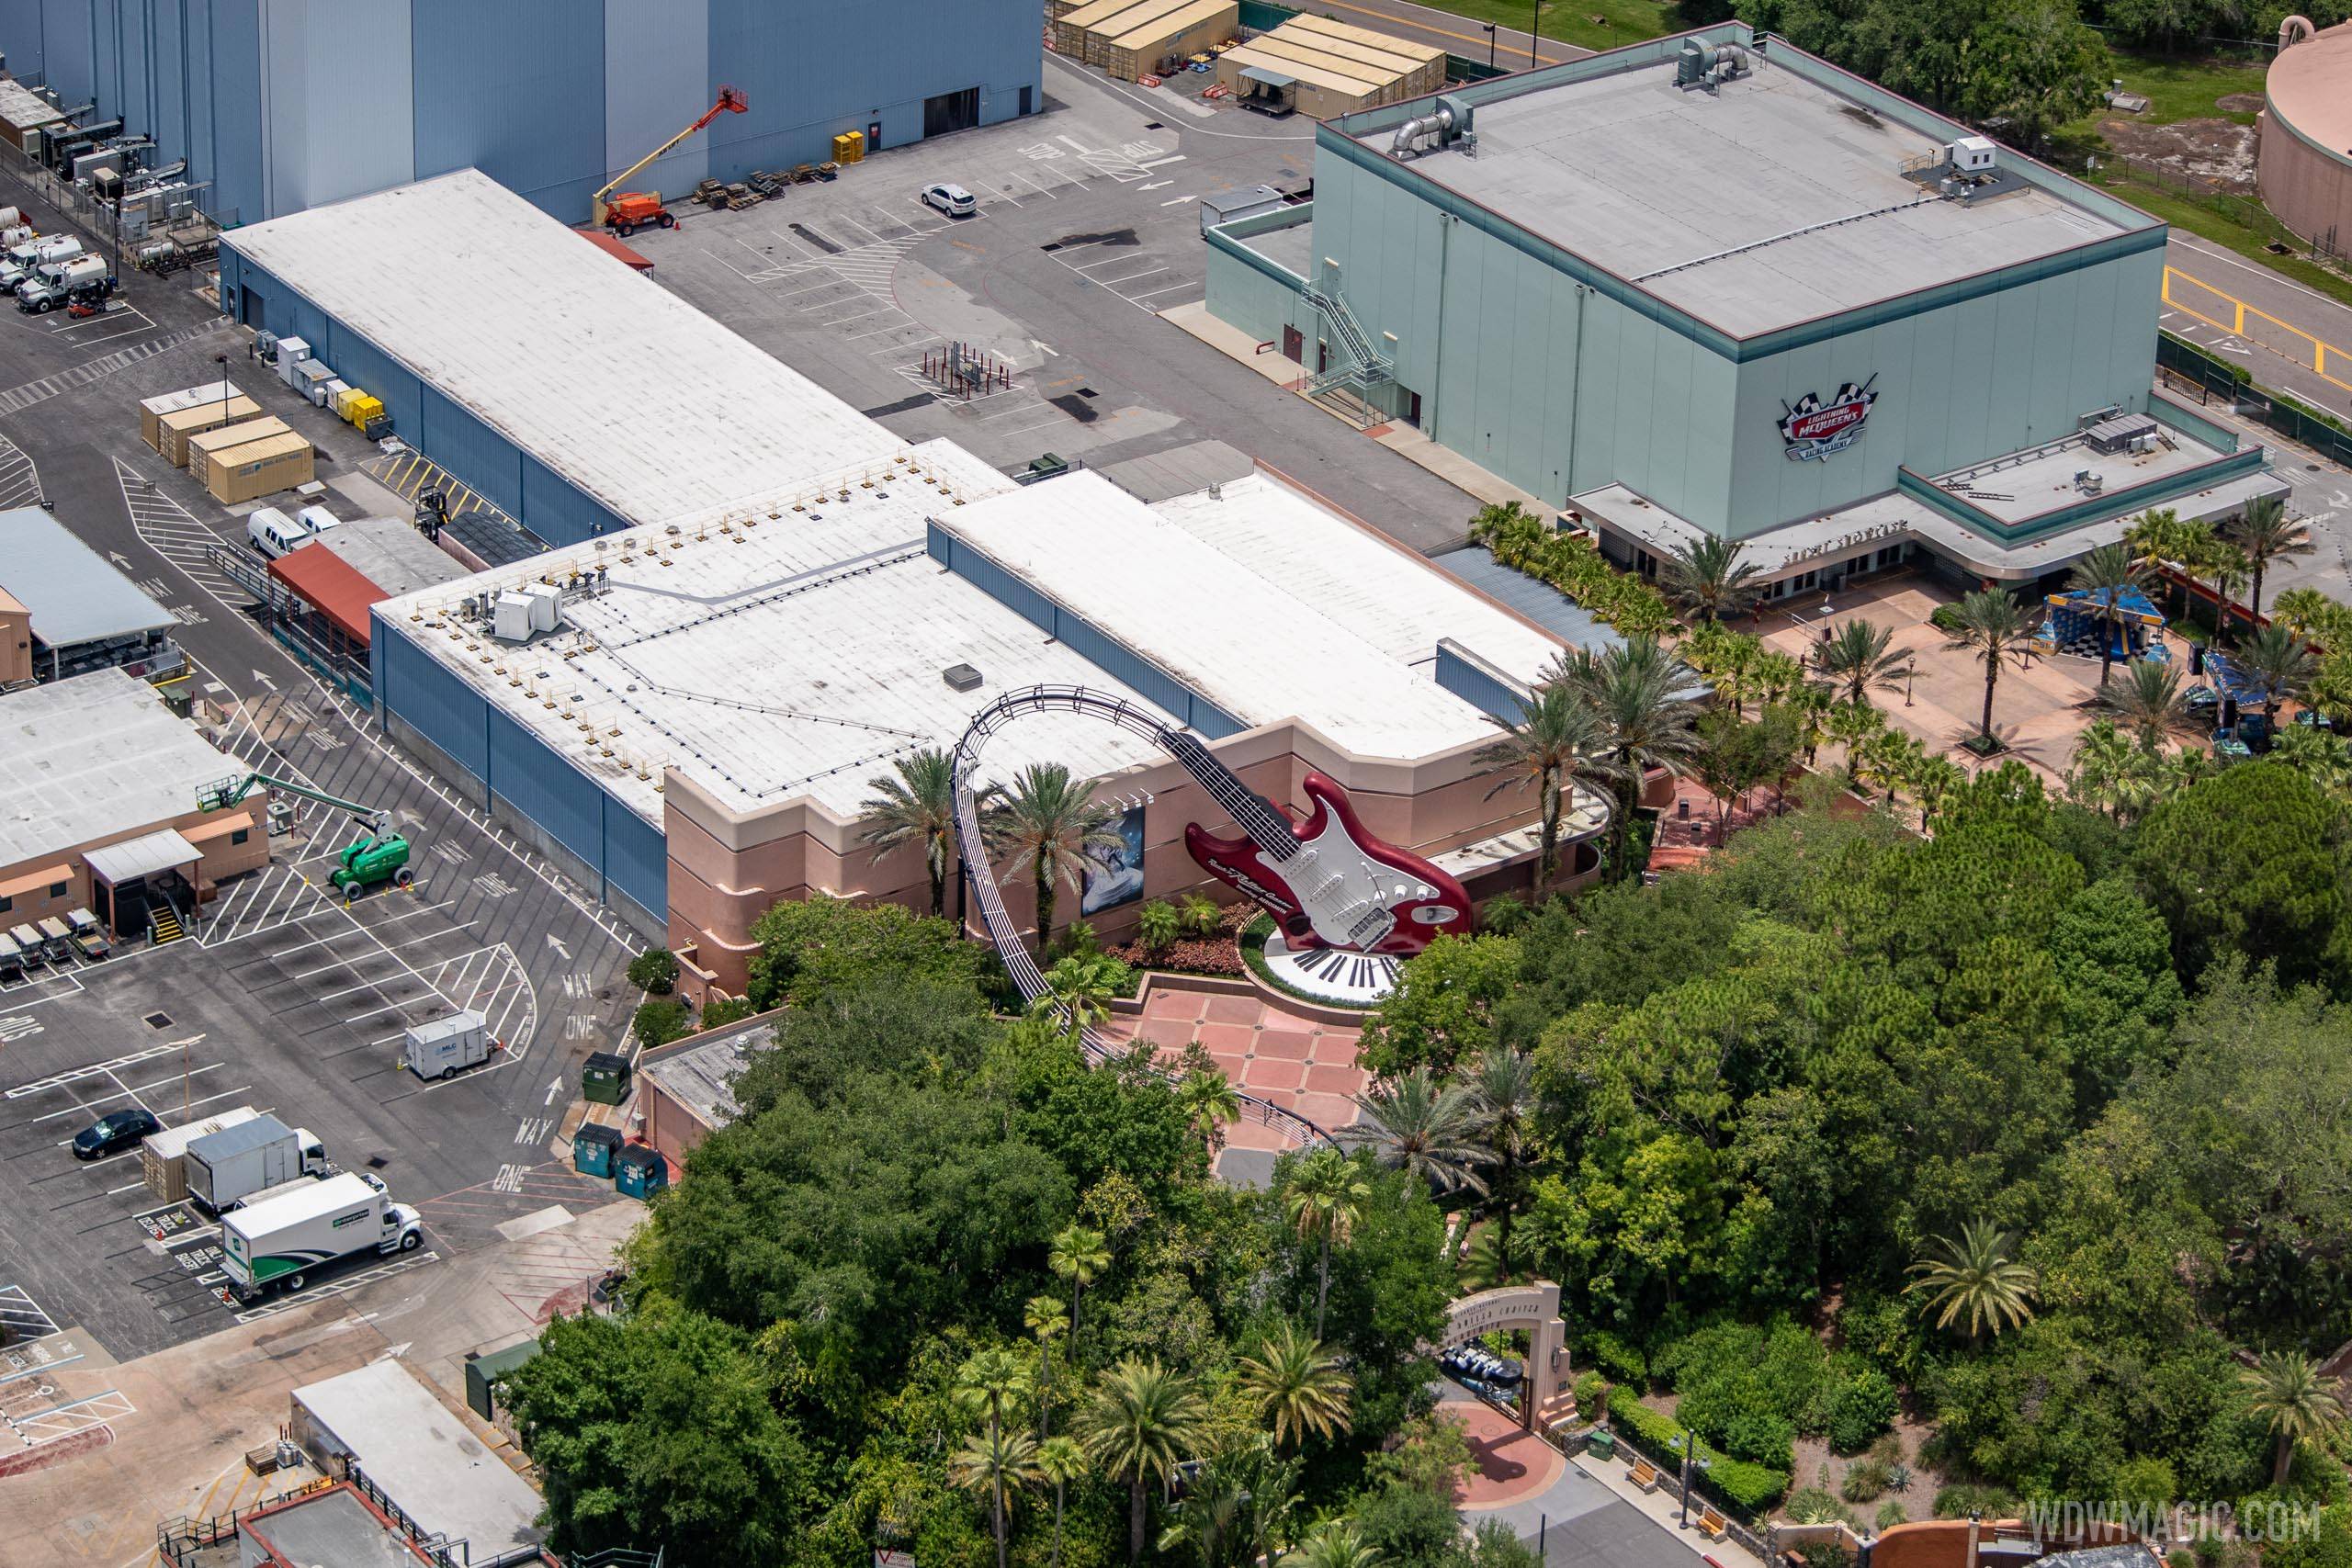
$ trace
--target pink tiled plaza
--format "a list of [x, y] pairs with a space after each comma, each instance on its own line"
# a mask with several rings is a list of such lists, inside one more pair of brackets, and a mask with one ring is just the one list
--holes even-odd
[[[1272, 1001], [1253, 995], [1221, 995], [1153, 987], [1139, 1016], [1114, 1017], [1102, 1032], [1114, 1041], [1137, 1040], [1153, 1047], [1163, 1060], [1171, 1061], [1196, 1039], [1236, 1087], [1333, 1130], [1354, 1122], [1358, 1113], [1352, 1098], [1370, 1085], [1370, 1076], [1358, 1066], [1359, 1027], [1338, 1027], [1287, 1012]], [[1227, 1144], [1236, 1148], [1279, 1149], [1283, 1142], [1272, 1130], [1246, 1120], [1227, 1128]]]

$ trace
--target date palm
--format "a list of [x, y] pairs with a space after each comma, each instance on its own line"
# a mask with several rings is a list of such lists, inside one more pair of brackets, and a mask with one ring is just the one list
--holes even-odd
[[871, 848], [876, 862], [905, 844], [922, 843], [931, 886], [931, 913], [935, 917], [944, 916], [947, 880], [954, 846], [956, 807], [953, 757], [946, 751], [927, 748], [892, 763], [897, 777], [876, 777], [867, 784], [876, 793], [862, 804], [859, 838]]
[[1756, 658], [1752, 666], [1756, 695], [1760, 704], [1767, 706], [1784, 701], [1805, 681], [1805, 664], [1795, 656], [1776, 649], [1768, 648]]
[[1080, 1419], [1079, 1436], [1090, 1458], [1114, 1479], [1126, 1482], [1130, 1491], [1130, 1561], [1139, 1562], [1145, 1543], [1147, 1483], [1157, 1478], [1165, 1487], [1203, 1434], [1207, 1411], [1187, 1380], [1154, 1359], [1123, 1359], [1103, 1376]]
[[1742, 543], [1706, 534], [1659, 559], [1658, 582], [1668, 600], [1687, 613], [1717, 621], [1744, 613], [1760, 594], [1762, 586], [1755, 581], [1762, 571], [1758, 566], [1742, 559], [1747, 548]]
[[1358, 1525], [1351, 1519], [1338, 1518], [1327, 1520], [1296, 1549], [1283, 1557], [1280, 1568], [1383, 1568], [1386, 1561], [1376, 1548], [1363, 1540]]
[[2096, 707], [2147, 750], [2159, 750], [2166, 740], [2193, 728], [2193, 716], [2188, 707], [2181, 673], [2170, 665], [2139, 660], [2128, 663], [2119, 677], [2105, 680], [2092, 699]]
[[2242, 1371], [2241, 1382], [2249, 1392], [2248, 1411], [2265, 1421], [2275, 1440], [2273, 1487], [2284, 1487], [2289, 1481], [2295, 1447], [2320, 1441], [2327, 1431], [2346, 1417], [2336, 1381], [2324, 1378], [2318, 1362], [2297, 1352], [2271, 1352], [2263, 1354], [2254, 1367]]
[[1845, 770], [1849, 784], [1860, 788], [1863, 750], [1869, 741], [1887, 729], [1884, 713], [1866, 701], [1838, 701], [1824, 717], [1823, 728], [1825, 738], [1840, 745], [1846, 755]]
[[1985, 680], [1979, 739], [1989, 741], [1993, 735], [1993, 709], [1998, 675], [2003, 660], [2022, 660], [2029, 649], [2032, 633], [2027, 615], [2017, 600], [2005, 590], [1988, 589], [1967, 593], [1954, 607], [1955, 628], [1948, 634], [1947, 649], [1969, 653], [1984, 665]]
[[1113, 814], [1091, 801], [1089, 784], [1074, 779], [1068, 767], [1057, 763], [1035, 763], [1023, 768], [999, 794], [982, 825], [992, 851], [1007, 858], [1006, 869], [1012, 873], [1031, 872], [1035, 894], [1039, 954], [1050, 946], [1057, 892], [1061, 885], [1080, 886], [1087, 850], [1119, 847], [1123, 841], [1109, 826]]
[[1382, 1082], [1355, 1097], [1361, 1121], [1338, 1135], [1369, 1144], [1382, 1163], [1403, 1168], [1444, 1193], [1462, 1188], [1484, 1196], [1488, 1187], [1474, 1168], [1497, 1162], [1494, 1151], [1476, 1141], [1481, 1132], [1480, 1108], [1475, 1093], [1468, 1086], [1441, 1084], [1426, 1066], [1399, 1078]]
[[1319, 1243], [1316, 1328], [1318, 1339], [1324, 1325], [1331, 1249], [1335, 1241], [1345, 1240], [1360, 1215], [1363, 1204], [1371, 1197], [1373, 1190], [1354, 1163], [1334, 1145], [1323, 1145], [1300, 1156], [1292, 1166], [1282, 1193], [1285, 1213], [1300, 1238], [1316, 1237]]
[[1351, 1381], [1337, 1356], [1326, 1350], [1317, 1339], [1301, 1335], [1286, 1319], [1262, 1340], [1255, 1355], [1241, 1359], [1238, 1367], [1240, 1388], [1269, 1423], [1277, 1450], [1303, 1441], [1308, 1434], [1324, 1438], [1351, 1428], [1350, 1398]]
[[2302, 698], [2308, 691], [2318, 664], [2303, 641], [2282, 625], [2258, 628], [2243, 641], [2236, 653], [2238, 665], [2258, 681], [2262, 694], [2262, 710], [2267, 723], [2275, 728], [2277, 712], [2282, 701]]
[[1700, 744], [1694, 728], [1702, 707], [1692, 695], [1699, 682], [1690, 668], [1655, 638], [1640, 637], [1598, 655], [1580, 649], [1560, 665], [1561, 673], [1584, 694], [1602, 720], [1604, 754], [1613, 762], [1617, 806], [1611, 823], [1612, 863], [1621, 876], [1631, 876], [1626, 862], [1632, 818], [1643, 774], [1647, 769], [1690, 754]]
[[2299, 586], [2280, 591], [2273, 604], [2273, 620], [2303, 637], [2313, 637], [2338, 615], [2341, 608], [2325, 592], [2308, 586]]
[[2100, 621], [2100, 681], [2104, 684], [2112, 670], [2114, 646], [2120, 639], [2123, 618], [2121, 599], [2127, 592], [2143, 590], [2153, 570], [2121, 542], [2096, 547], [2074, 566], [2069, 577], [2069, 587], [2091, 594]]
[[2258, 624], [2261, 615], [2264, 581], [2268, 563], [2286, 556], [2312, 555], [2315, 547], [2307, 525], [2288, 515], [2284, 498], [2272, 495], [2255, 498], [2225, 529], [2226, 536], [2249, 562], [2251, 576], [2251, 612]]
[[1050, 1244], [1047, 1265], [1057, 1277], [1071, 1282], [1069, 1319], [1073, 1358], [1076, 1350], [1081, 1294], [1085, 1286], [1091, 1284], [1109, 1265], [1110, 1253], [1105, 1235], [1100, 1231], [1073, 1224], [1057, 1234]]
[[1193, 1067], [1176, 1081], [1174, 1094], [1179, 1110], [1195, 1135], [1203, 1140], [1212, 1156], [1223, 1145], [1225, 1127], [1241, 1118], [1242, 1104], [1226, 1074], [1213, 1067]]
[[1086, 1453], [1076, 1439], [1065, 1435], [1046, 1438], [1037, 1448], [1036, 1463], [1040, 1480], [1053, 1487], [1055, 1508], [1054, 1527], [1049, 1568], [1060, 1568], [1063, 1534], [1065, 1493], [1068, 1483], [1082, 1478], [1090, 1471]]
[[1564, 681], [1544, 682], [1521, 702], [1521, 719], [1506, 727], [1508, 734], [1476, 755], [1476, 763], [1502, 770], [1487, 798], [1511, 788], [1535, 788], [1539, 804], [1539, 840], [1532, 887], [1540, 894], [1557, 869], [1559, 828], [1565, 804], [1580, 783], [1603, 781], [1612, 775], [1616, 767], [1603, 752], [1606, 739], [1600, 714], [1580, 690]]
[[1926, 1297], [1923, 1313], [1936, 1314], [1935, 1326], [1941, 1329], [1964, 1321], [1966, 1338], [1973, 1346], [1987, 1325], [1995, 1335], [2032, 1318], [2031, 1299], [2038, 1282], [2034, 1269], [2011, 1257], [2012, 1237], [1984, 1221], [1967, 1222], [1958, 1238], [1935, 1237], [1908, 1270], [1914, 1277], [1905, 1292]]
[[1855, 618], [1842, 623], [1827, 641], [1815, 645], [1813, 652], [1815, 672], [1848, 703], [1866, 703], [1871, 688], [1891, 692], [1902, 690], [1915, 656], [1911, 648], [1892, 648], [1894, 630]]

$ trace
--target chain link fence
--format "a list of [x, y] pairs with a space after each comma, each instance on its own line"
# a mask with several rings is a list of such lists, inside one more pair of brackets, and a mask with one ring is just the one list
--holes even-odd
[[2196, 397], [2201, 405], [2217, 400], [2289, 440], [2312, 449], [2335, 463], [2352, 467], [2352, 427], [2288, 394], [2257, 385], [2246, 371], [2169, 333], [2160, 333], [2157, 357], [2160, 376], [2167, 388]]

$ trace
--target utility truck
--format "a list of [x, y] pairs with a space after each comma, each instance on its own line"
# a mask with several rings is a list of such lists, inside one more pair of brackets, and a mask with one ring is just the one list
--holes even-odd
[[415, 1209], [392, 1201], [381, 1188], [352, 1174], [342, 1174], [299, 1187], [222, 1216], [220, 1233], [222, 1266], [231, 1292], [242, 1302], [251, 1302], [272, 1291], [300, 1291], [319, 1269], [360, 1253], [394, 1254], [413, 1250], [422, 1244], [422, 1221]]
[[183, 1156], [187, 1197], [216, 1215], [267, 1188], [328, 1172], [323, 1143], [307, 1130], [289, 1128], [276, 1116], [265, 1113], [248, 1122], [191, 1141]]
[[404, 889], [413, 885], [415, 874], [410, 866], [412, 849], [409, 840], [390, 830], [390, 816], [385, 810], [336, 797], [311, 787], [254, 772], [243, 778], [220, 781], [198, 790], [199, 809], [209, 812], [233, 807], [260, 787], [321, 803], [349, 814], [364, 831], [342, 852], [328, 879], [348, 904], [356, 903], [369, 888], [388, 884]]

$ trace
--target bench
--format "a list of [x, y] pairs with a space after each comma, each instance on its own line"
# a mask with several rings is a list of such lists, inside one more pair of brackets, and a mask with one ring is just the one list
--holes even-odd
[[1727, 1522], [1713, 1506], [1708, 1506], [1702, 1512], [1699, 1523], [1699, 1529], [1711, 1540], [1722, 1540], [1727, 1532]]
[[1645, 1459], [1637, 1459], [1633, 1463], [1629, 1476], [1636, 1486], [1645, 1493], [1654, 1493], [1661, 1483], [1659, 1473], [1652, 1463]]

